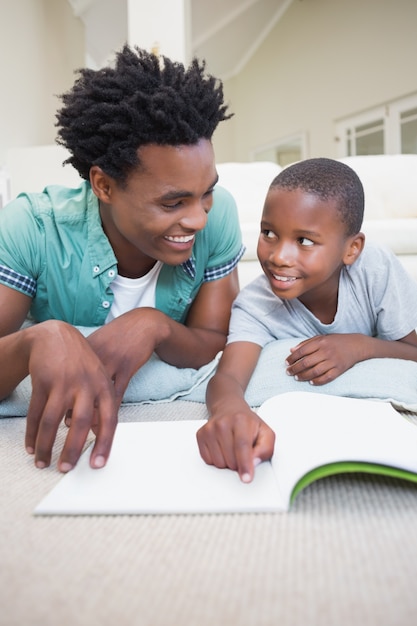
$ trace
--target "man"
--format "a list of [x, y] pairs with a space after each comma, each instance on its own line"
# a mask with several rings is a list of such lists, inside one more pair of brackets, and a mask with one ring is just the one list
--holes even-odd
[[[215, 187], [217, 180], [211, 137], [219, 122], [229, 118], [220, 82], [204, 74], [205, 66], [194, 60], [188, 69], [165, 58], [162, 62], [152, 54], [126, 46], [116, 55], [116, 65], [96, 71], [83, 68], [71, 91], [62, 96], [63, 106], [57, 114], [58, 140], [72, 154], [68, 160], [86, 181], [77, 189], [48, 186], [42, 194], [22, 194], [0, 213], [0, 398], [5, 398], [28, 373], [32, 376], [33, 392], [27, 418], [26, 449], [34, 455], [36, 467], [48, 466], [57, 430], [63, 415], [70, 417], [68, 434], [58, 462], [60, 471], [69, 471], [78, 460], [90, 428], [95, 427], [96, 439], [90, 462], [93, 468], [103, 467], [108, 457], [117, 421], [117, 411], [131, 376], [156, 352], [164, 360], [179, 367], [200, 367], [224, 347], [232, 302], [238, 291], [237, 264], [243, 252], [235, 203], [226, 191]], [[77, 329], [76, 325], [99, 327], [86, 340]], [[38, 324], [20, 329], [28, 313]]]

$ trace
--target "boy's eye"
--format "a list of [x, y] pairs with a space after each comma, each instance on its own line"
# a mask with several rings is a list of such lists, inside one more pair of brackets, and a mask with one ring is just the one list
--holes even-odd
[[275, 236], [273, 232], [273, 231], [267, 229], [263, 229], [265, 230], [262, 230], [262, 234], [267, 238], [274, 238]]
[[310, 246], [314, 245], [314, 242], [311, 240], [305, 237], [300, 237], [299, 240], [300, 244], [304, 246]]

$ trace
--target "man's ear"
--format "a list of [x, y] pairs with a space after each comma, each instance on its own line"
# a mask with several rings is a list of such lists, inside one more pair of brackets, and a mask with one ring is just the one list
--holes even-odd
[[360, 232], [355, 235], [348, 238], [346, 244], [345, 253], [343, 259], [343, 263], [346, 265], [351, 265], [357, 260], [361, 253], [364, 247], [365, 241], [365, 237], [364, 233]]
[[99, 167], [100, 166], [95, 165], [90, 168], [90, 182], [92, 189], [94, 193], [100, 201], [107, 204], [111, 202], [111, 197], [112, 187], [115, 181], [109, 176]]

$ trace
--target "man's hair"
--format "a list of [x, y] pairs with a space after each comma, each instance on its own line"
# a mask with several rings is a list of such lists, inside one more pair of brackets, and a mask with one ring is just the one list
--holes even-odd
[[115, 66], [95, 70], [84, 68], [78, 70], [79, 75], [70, 91], [60, 96], [64, 106], [56, 113], [58, 132], [57, 143], [67, 148], [72, 155], [64, 162], [72, 164], [82, 177], [88, 180], [90, 168], [95, 164], [121, 184], [125, 183], [130, 171], [141, 164], [136, 151], [142, 146], [151, 144], [175, 146], [180, 145], [195, 145], [201, 138], [210, 140], [219, 122], [231, 117], [223, 100], [222, 82], [205, 73], [205, 62], [193, 59], [188, 69], [182, 64], [165, 57], [160, 57], [139, 48], [126, 45], [116, 55]]
[[346, 225], [346, 236], [350, 236], [359, 232], [362, 225], [364, 209], [364, 192], [362, 184], [358, 176], [352, 168], [342, 162], [326, 158], [314, 158], [298, 162], [284, 169], [273, 181], [270, 187], [291, 190], [299, 189], [317, 196], [323, 201], [334, 200], [341, 220]]

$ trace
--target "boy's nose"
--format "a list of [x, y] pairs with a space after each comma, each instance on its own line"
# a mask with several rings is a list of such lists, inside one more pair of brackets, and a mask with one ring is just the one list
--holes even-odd
[[295, 255], [294, 245], [289, 242], [281, 241], [275, 245], [270, 255], [270, 260], [273, 264], [278, 265], [292, 265], [294, 261]]

